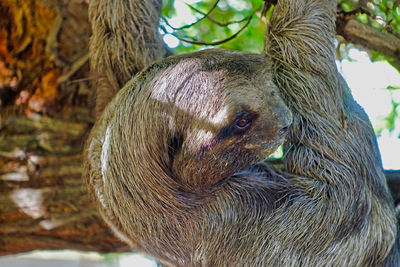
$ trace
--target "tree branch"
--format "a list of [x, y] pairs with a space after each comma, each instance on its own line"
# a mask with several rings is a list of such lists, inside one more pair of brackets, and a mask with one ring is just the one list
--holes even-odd
[[362, 23], [353, 18], [350, 18], [340, 13], [337, 18], [337, 33], [342, 36], [343, 36], [346, 41], [362, 47], [366, 49], [371, 50], [382, 53], [386, 57], [390, 59], [390, 63], [395, 67], [400, 70], [400, 40], [394, 36], [384, 32], [382, 32], [368, 25]]
[[254, 14], [254, 11], [253, 14], [251, 16], [243, 18], [244, 19], [239, 20], [231, 21], [223, 23], [216, 20], [209, 16], [210, 12], [206, 13], [205, 13], [191, 5], [187, 4], [187, 6], [196, 12], [197, 12], [203, 15], [208, 18], [211, 22], [219, 26], [224, 27], [229, 26], [229, 25], [242, 22], [246, 20]]
[[37, 115], [24, 116], [20, 115], [10, 116], [3, 120], [0, 132], [0, 192], [0, 255], [14, 254], [39, 249], [64, 249], [68, 248], [88, 251], [109, 252], [131, 250], [126, 245], [113, 235], [101, 218], [95, 206], [90, 200], [86, 187], [82, 179], [82, 147], [87, 131], [90, 127], [92, 119], [87, 112], [81, 113], [79, 109], [71, 109], [79, 120], [58, 119]]
[[[211, 19], [210, 18], [209, 16], [212, 11], [216, 8], [218, 3], [219, 3], [219, 0], [217, 0], [207, 13], [204, 13], [200, 11], [197, 12], [203, 15], [204, 16], [200, 18], [194, 22], [190, 24], [175, 28], [176, 27], [171, 26], [165, 17], [161, 17], [166, 24], [174, 30], [176, 31], [186, 29], [191, 27], [203, 20], [203, 19], [207, 18]], [[194, 8], [190, 5], [187, 6], [190, 6], [188, 7], [193, 9]]]

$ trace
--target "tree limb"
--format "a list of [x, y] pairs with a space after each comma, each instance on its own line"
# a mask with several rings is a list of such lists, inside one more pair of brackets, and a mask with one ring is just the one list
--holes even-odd
[[394, 36], [384, 32], [382, 32], [368, 25], [362, 23], [353, 18], [349, 19], [349, 18], [343, 15], [339, 14], [337, 21], [337, 26], [336, 30], [339, 35], [343, 36], [346, 41], [353, 44], [358, 45], [366, 49], [371, 50], [382, 53], [386, 57], [390, 59], [390, 63], [395, 67], [400, 70], [400, 40]]

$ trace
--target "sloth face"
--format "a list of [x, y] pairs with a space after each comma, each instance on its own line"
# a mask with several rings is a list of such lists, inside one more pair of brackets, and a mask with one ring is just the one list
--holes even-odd
[[170, 167], [175, 178], [181, 183], [185, 190], [193, 191], [205, 189], [229, 177], [236, 172], [252, 165], [267, 157], [282, 143], [292, 120], [291, 113], [279, 95], [278, 91], [272, 81], [271, 74], [268, 70], [266, 59], [258, 55], [239, 53], [235, 52], [228, 55], [218, 50], [212, 50], [208, 58], [203, 52], [201, 58], [196, 57], [196, 53], [189, 57], [183, 58], [173, 65], [157, 74], [150, 87], [151, 98], [163, 104], [164, 123], [170, 127], [171, 136], [168, 142], [168, 153], [170, 160]]
[[225, 103], [215, 116], [211, 116], [209, 121], [213, 121], [212, 128], [202, 127], [202, 123], [195, 123], [189, 126], [187, 132], [182, 136], [181, 147], [177, 149], [173, 161], [173, 171], [192, 189], [206, 188], [221, 180], [229, 177], [236, 172], [255, 164], [274, 152], [283, 141], [292, 121], [291, 113], [280, 98], [274, 88], [266, 89], [261, 89], [255, 86], [244, 88], [239, 86], [234, 94], [227, 95]]

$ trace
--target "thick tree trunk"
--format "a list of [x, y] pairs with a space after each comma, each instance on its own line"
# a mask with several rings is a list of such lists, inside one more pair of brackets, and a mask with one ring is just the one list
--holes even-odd
[[88, 82], [87, 48], [89, 33], [87, 14], [87, 3], [83, 1], [8, 0], [0, 2], [0, 171], [0, 255], [10, 254], [38, 249], [74, 249], [100, 251], [124, 251], [129, 249], [113, 235], [99, 216], [95, 207], [90, 200], [82, 180], [81, 158], [85, 137], [93, 122], [93, 117], [90, 106], [90, 93]]
[[[38, 0], [2, 0], [0, 4], [0, 255], [12, 254], [37, 249], [74, 249], [107, 252], [125, 251], [130, 249], [116, 238], [101, 219], [94, 205], [90, 200], [83, 182], [81, 161], [84, 142], [94, 120], [92, 95], [89, 89], [88, 42], [90, 31], [87, 15], [87, 1], [81, 0], [54, 1]], [[400, 173], [390, 173], [389, 182], [393, 186], [396, 200], [400, 200], [399, 189]]]
[[106, 252], [129, 250], [125, 245], [113, 236], [100, 217], [96, 208], [90, 200], [85, 186], [82, 180], [82, 145], [85, 133], [91, 124], [84, 120], [89, 117], [81, 111], [77, 111], [76, 115], [81, 119], [73, 120], [60, 120], [35, 114], [24, 116], [10, 116], [3, 123], [6, 134], [2, 131], [0, 148], [1, 164], [0, 186], [1, 190], [0, 201], [0, 255], [28, 251], [35, 249], [62, 249], [66, 248]]

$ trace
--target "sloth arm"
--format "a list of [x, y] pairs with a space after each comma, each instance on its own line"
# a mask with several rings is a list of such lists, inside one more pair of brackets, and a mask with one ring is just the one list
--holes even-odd
[[294, 122], [289, 131], [286, 147], [288, 151], [285, 160], [286, 169], [291, 173], [299, 177], [296, 182], [297, 186], [304, 187], [312, 197], [317, 197], [329, 190], [344, 190], [353, 194], [366, 186], [381, 196], [388, 196], [387, 187], [384, 179], [379, 152], [377, 148], [375, 136], [367, 116], [353, 99], [345, 82], [337, 71], [334, 55], [334, 33], [336, 8], [337, 2], [329, 0], [307, 0], [301, 1], [279, 0], [270, 21], [270, 29], [266, 45], [265, 52], [272, 60], [273, 70], [275, 74], [274, 79], [286, 101], [294, 114]]
[[287, 151], [284, 160], [290, 183], [288, 191], [292, 213], [303, 217], [310, 226], [310, 232], [324, 231], [341, 240], [342, 246], [352, 248], [351, 241], [360, 249], [359, 239], [367, 239], [369, 244], [366, 248], [371, 251], [364, 250], [365, 255], [376, 255], [365, 261], [380, 262], [387, 256], [395, 240], [397, 229], [393, 204], [386, 182], [374, 132], [368, 117], [363, 110], [354, 100], [346, 83], [337, 71], [334, 55], [334, 33], [337, 2], [330, 0], [279, 0], [271, 17], [265, 50], [265, 54], [271, 58], [275, 82], [294, 116], [294, 121], [290, 128], [285, 146]]

